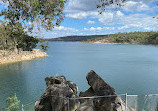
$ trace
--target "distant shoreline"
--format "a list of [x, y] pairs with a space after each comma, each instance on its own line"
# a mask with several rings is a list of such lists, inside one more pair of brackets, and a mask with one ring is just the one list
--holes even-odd
[[94, 42], [80, 41], [48, 41], [51, 42], [75, 42], [73, 43], [77, 42], [81, 43], [85, 43], [98, 44], [110, 44], [123, 45], [127, 45], [125, 44], [130, 45], [147, 45], [158, 46], [158, 44], [150, 44], [136, 43], [126, 43], [128, 42], [124, 43], [114, 43], [110, 42], [112, 43], [107, 42], [103, 43], [104, 42], [100, 42], [96, 41], [98, 42]]
[[151, 31], [149, 32], [131, 32], [125, 33], [127, 32], [122, 33], [118, 33], [105, 35], [88, 35], [86, 36], [82, 35], [78, 36], [80, 35], [69, 36], [54, 38], [46, 39], [49, 41], [60, 41], [77, 42], [90, 43], [107, 44], [130, 44], [147, 45], [158, 45], [158, 32], [156, 31]]
[[107, 42], [103, 43], [98, 41], [96, 42], [89, 42], [89, 43], [102, 44], [131, 44], [135, 45], [133, 44], [138, 45], [148, 45], [146, 44], [134, 43], [126, 43], [128, 42], [124, 43], [105, 43]]
[[158, 46], [158, 44], [147, 44], [135, 43], [104, 43], [100, 42], [96, 41], [98, 42], [83, 42], [86, 43], [101, 44], [110, 44], [123, 45], [145, 45]]
[[[19, 55], [17, 51], [9, 51], [11, 52], [7, 51], [8, 52], [1, 50], [0, 51], [0, 65], [9, 64], [18, 62], [31, 60], [37, 58], [38, 58], [49, 56], [44, 52], [40, 52], [42, 51], [38, 49], [34, 49], [31, 51], [21, 51], [20, 50]], [[5, 53], [7, 53], [4, 57], [3, 54]]]

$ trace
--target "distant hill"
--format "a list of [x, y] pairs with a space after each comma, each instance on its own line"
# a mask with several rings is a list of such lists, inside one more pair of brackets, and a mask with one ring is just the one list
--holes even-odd
[[158, 44], [158, 32], [154, 31], [149, 31], [151, 32], [134, 32], [124, 33], [120, 33], [105, 35], [96, 35], [80, 36], [71, 36], [63, 37], [48, 39], [48, 41], [62, 41], [77, 42], [77, 41], [79, 42], [96, 43], [108, 43], [129, 44]]
[[69, 36], [56, 38], [46, 39], [49, 41], [65, 41], [69, 42], [68, 41], [73, 42], [77, 41], [75, 42], [80, 41], [81, 42], [86, 41], [98, 39], [104, 38], [108, 35], [89, 35], [83, 36], [79, 36], [75, 35], [77, 36]]
[[121, 44], [156, 44], [154, 45], [158, 44], [158, 32], [154, 31], [149, 31], [151, 32], [135, 32], [125, 33], [121, 33], [111, 34], [107, 36], [102, 38], [98, 38], [94, 40], [90, 39], [92, 40], [90, 40], [86, 42], [99, 43], [114, 43], [118, 44], [116, 43]]

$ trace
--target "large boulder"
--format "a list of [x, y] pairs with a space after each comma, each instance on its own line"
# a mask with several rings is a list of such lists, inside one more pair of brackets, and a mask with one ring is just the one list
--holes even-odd
[[[78, 90], [78, 88], [75, 83], [71, 82], [72, 81], [67, 81], [65, 77], [64, 76], [60, 76], [46, 77], [45, 79], [47, 87], [45, 91], [38, 101], [36, 101], [35, 106], [35, 111], [68, 111], [68, 105], [69, 107], [69, 111], [124, 111], [125, 109], [125, 104], [122, 98], [118, 96], [117, 96], [114, 89], [108, 84], [98, 75], [92, 70], [87, 74], [86, 80], [87, 78], [88, 83], [90, 86], [91, 87], [84, 92], [80, 92], [79, 96], [77, 96]], [[127, 111], [134, 111], [131, 107], [130, 109], [128, 106]], [[99, 97], [101, 96], [107, 96], [105, 97]], [[88, 98], [83, 98], [85, 97], [90, 97]]]
[[[35, 111], [67, 111], [68, 107], [68, 99], [66, 98], [73, 98], [77, 97], [77, 91], [78, 89], [75, 83], [68, 81], [65, 80], [67, 79], [63, 76], [55, 76], [53, 77], [46, 77], [45, 79], [47, 87], [44, 93], [40, 98], [35, 104]], [[78, 101], [80, 100], [70, 100], [69, 103], [70, 103], [69, 105], [70, 107], [68, 108], [72, 111], [75, 111], [78, 107], [80, 102]]]
[[94, 92], [95, 90], [95, 94], [99, 96], [108, 95], [115, 95], [115, 91], [114, 88], [113, 88], [108, 84], [98, 75], [92, 70], [87, 74], [86, 78], [88, 82], [88, 83], [91, 87], [93, 90]]
[[[84, 92], [80, 92], [79, 96], [81, 97], [98, 96], [110, 96], [108, 97], [94, 98], [89, 99], [85, 99], [81, 101], [81, 104], [77, 111], [120, 111], [124, 111], [125, 108], [124, 103], [122, 99], [116, 95], [114, 88], [113, 88], [108, 84], [98, 75], [92, 70], [87, 74], [87, 78], [86, 76], [89, 86], [90, 84], [90, 88]], [[93, 106], [93, 110], [92, 109], [88, 110], [82, 110], [85, 109], [90, 106]], [[85, 104], [88, 104], [86, 107]], [[114, 96], [111, 96], [112, 95]]]

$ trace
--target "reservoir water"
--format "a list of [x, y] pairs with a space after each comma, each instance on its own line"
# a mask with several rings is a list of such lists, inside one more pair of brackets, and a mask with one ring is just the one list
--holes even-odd
[[11, 94], [16, 93], [18, 98], [20, 99], [21, 103], [26, 104], [33, 101], [38, 99], [44, 91], [46, 87], [45, 83], [44, 78], [48, 76], [63, 75], [69, 80], [74, 82], [79, 86], [79, 91], [83, 91], [89, 87], [86, 80], [86, 76], [89, 71], [93, 70], [97, 73], [108, 83], [115, 89], [118, 94], [124, 93], [133, 94], [151, 94], [158, 93], [158, 46], [136, 45], [132, 45], [96, 44], [85, 43], [71, 42], [49, 42], [49, 49], [47, 52], [49, 56], [45, 58], [36, 59], [31, 61], [27, 61], [5, 65], [0, 66], [0, 107], [5, 106], [5, 99]]

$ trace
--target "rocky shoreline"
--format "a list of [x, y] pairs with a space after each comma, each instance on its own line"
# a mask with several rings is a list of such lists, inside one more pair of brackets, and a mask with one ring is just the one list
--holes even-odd
[[[40, 52], [42, 51], [38, 49], [34, 49], [31, 51], [19, 51], [21, 52], [15, 51], [6, 51], [0, 50], [0, 65], [13, 63], [18, 62], [31, 60], [37, 58], [38, 58], [49, 56], [44, 52]], [[5, 57], [4, 55], [5, 52]]]
[[[86, 78], [90, 88], [88, 89], [84, 92], [80, 92], [78, 97], [78, 94], [77, 96], [78, 90], [78, 88], [76, 84], [70, 81], [67, 81], [65, 77], [63, 76], [54, 76], [46, 77], [45, 79], [47, 87], [43, 94], [37, 102], [36, 100], [35, 107], [35, 111], [124, 111], [125, 109], [125, 103], [123, 99], [116, 94], [114, 88], [113, 88], [108, 84], [97, 74], [92, 70], [87, 74]], [[132, 108], [131, 107], [127, 107], [127, 111], [137, 111]], [[109, 97], [91, 98], [83, 98], [86, 97], [97, 97], [100, 96], [107, 96]]]

